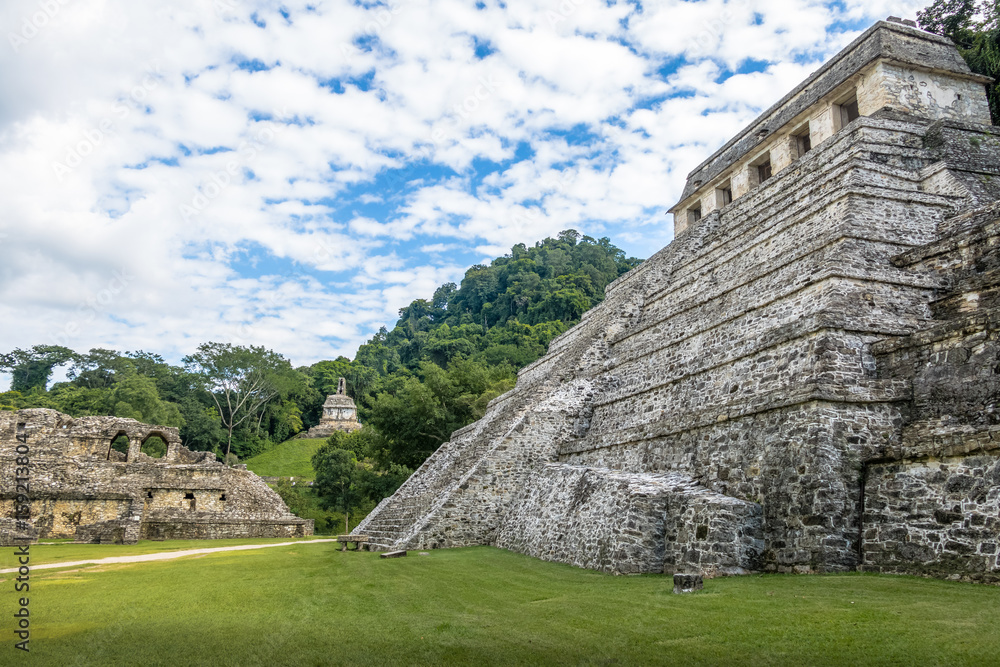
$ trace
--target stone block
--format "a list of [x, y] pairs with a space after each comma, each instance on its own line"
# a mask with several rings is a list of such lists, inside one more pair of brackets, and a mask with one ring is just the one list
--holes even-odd
[[704, 588], [702, 575], [696, 574], [675, 573], [673, 576], [673, 594], [690, 593]]
[[398, 550], [394, 551], [386, 552], [380, 554], [380, 558], [384, 559], [391, 558], [397, 558], [404, 557], [408, 554], [406, 550]]

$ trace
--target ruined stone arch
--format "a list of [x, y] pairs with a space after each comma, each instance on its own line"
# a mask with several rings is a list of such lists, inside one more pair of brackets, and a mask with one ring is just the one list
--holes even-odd
[[[108, 448], [106, 456], [106, 460], [112, 460], [112, 451], [117, 451], [123, 454], [128, 459], [129, 450], [131, 445], [131, 439], [128, 433], [123, 429], [118, 431], [110, 439], [108, 443]], [[124, 446], [122, 446], [120, 442], [118, 447], [115, 446], [119, 438], [124, 438]]]
[[[170, 453], [171, 439], [164, 433], [158, 430], [154, 430], [145, 434], [140, 442], [139, 451], [153, 458], [161, 458], [166, 459]], [[163, 443], [163, 447], [158, 456], [154, 456], [147, 448], [147, 442], [153, 438], [157, 438]]]

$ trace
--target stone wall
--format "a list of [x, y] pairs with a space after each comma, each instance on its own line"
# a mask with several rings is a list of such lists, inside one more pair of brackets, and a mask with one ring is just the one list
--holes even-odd
[[864, 556], [860, 569], [872, 571], [927, 574], [995, 583], [1000, 582], [998, 550], [1000, 536], [1000, 444], [993, 451], [873, 464], [868, 468], [865, 504]]
[[626, 473], [605, 469], [546, 463], [525, 480], [525, 494], [513, 501], [493, 542], [498, 546], [541, 558], [614, 573], [661, 573], [665, 566], [677, 572], [690, 570], [711, 575], [744, 573], [758, 568], [763, 545], [761, 506], [709, 491], [683, 475]]
[[[0, 413], [0, 517], [12, 523], [25, 505], [30, 509], [30, 524], [35, 538], [74, 538], [80, 541], [135, 541], [141, 538], [220, 538], [300, 536], [312, 534], [312, 523], [292, 515], [277, 494], [244, 466], [226, 467], [210, 453], [189, 451], [181, 445], [176, 428], [145, 425], [134, 420], [111, 417], [85, 417], [76, 419], [52, 410], [34, 409]], [[167, 443], [167, 453], [160, 459], [139, 452], [142, 442], [155, 435]], [[130, 439], [127, 455], [111, 449], [111, 442], [122, 433]], [[28, 493], [14, 485], [18, 472], [27, 480]], [[27, 455], [28, 466], [17, 459]]]
[[881, 376], [906, 379], [913, 389], [898, 444], [865, 467], [863, 569], [871, 571], [912, 572], [992, 582], [1000, 582], [1000, 417], [996, 405], [1000, 392], [1000, 255], [995, 251], [1000, 243], [999, 207], [995, 204], [957, 216], [946, 225], [949, 233], [937, 241], [895, 257], [895, 264], [939, 274], [947, 285], [930, 304], [936, 320], [934, 325], [912, 334], [883, 340], [873, 346]]

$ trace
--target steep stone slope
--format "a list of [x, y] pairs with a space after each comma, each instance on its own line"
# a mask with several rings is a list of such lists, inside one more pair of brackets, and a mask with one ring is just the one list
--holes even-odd
[[912, 387], [912, 398], [905, 413], [900, 440], [882, 459], [866, 462], [862, 570], [926, 573], [1000, 582], [997, 557], [1000, 540], [1000, 414], [996, 411], [1000, 392], [1000, 299], [1000, 205], [994, 204], [948, 220], [941, 240], [902, 254], [893, 260], [899, 265], [940, 275], [947, 288], [930, 304], [935, 319], [931, 326], [907, 336], [887, 339], [873, 345], [881, 375], [906, 379]]

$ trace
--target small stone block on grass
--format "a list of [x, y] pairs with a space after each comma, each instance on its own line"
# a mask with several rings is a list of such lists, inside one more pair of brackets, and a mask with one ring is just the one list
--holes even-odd
[[380, 554], [380, 558], [395, 558], [404, 557], [408, 554], [406, 550], [399, 550], [397, 551], [393, 551]]
[[688, 574], [676, 573], [673, 576], [674, 587], [672, 592], [676, 594], [685, 593], [689, 593], [694, 591], [703, 589], [703, 579], [701, 574]]

